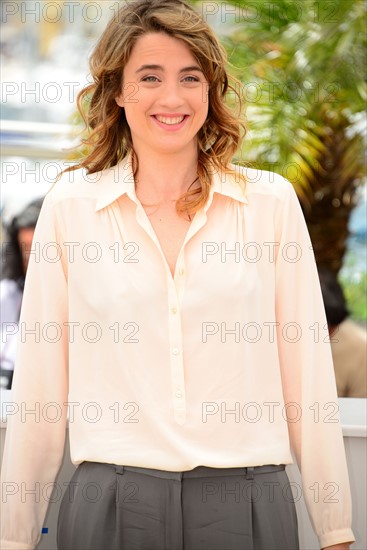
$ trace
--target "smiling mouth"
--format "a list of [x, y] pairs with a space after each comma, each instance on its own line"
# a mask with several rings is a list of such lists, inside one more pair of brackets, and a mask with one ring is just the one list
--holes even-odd
[[153, 115], [158, 121], [164, 124], [171, 125], [179, 124], [189, 115], [185, 115], [174, 117], [168, 117], [157, 115]]

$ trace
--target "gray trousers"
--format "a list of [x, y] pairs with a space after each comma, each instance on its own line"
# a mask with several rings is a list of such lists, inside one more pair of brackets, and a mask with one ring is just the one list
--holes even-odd
[[58, 521], [57, 543], [60, 550], [299, 550], [296, 510], [288, 477], [284, 466], [264, 466], [252, 468], [213, 468], [200, 466], [186, 472], [177, 472], [83, 461], [76, 470], [61, 503]]

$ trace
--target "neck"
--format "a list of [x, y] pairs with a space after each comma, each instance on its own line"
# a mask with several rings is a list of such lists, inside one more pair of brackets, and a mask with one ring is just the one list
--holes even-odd
[[[135, 179], [136, 193], [148, 200], [170, 200], [177, 199], [189, 189], [193, 189], [198, 186], [197, 173], [197, 153], [189, 154], [185, 151], [176, 153], [162, 154], [155, 151], [142, 152], [135, 149], [139, 162], [138, 172]], [[197, 180], [192, 186], [193, 180]]]

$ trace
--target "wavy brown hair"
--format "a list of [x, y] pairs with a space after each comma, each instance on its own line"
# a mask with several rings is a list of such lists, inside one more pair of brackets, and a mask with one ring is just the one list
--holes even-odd
[[[181, 40], [188, 46], [202, 69], [208, 83], [208, 116], [203, 126], [198, 133], [198, 165], [197, 170], [200, 186], [197, 190], [188, 191], [176, 201], [176, 209], [179, 214], [185, 212], [192, 215], [206, 203], [209, 193], [213, 168], [222, 173], [236, 175], [244, 181], [244, 177], [229, 166], [233, 156], [237, 150], [245, 133], [245, 126], [241, 118], [241, 97], [236, 88], [237, 79], [228, 75], [226, 70], [227, 60], [226, 52], [209, 26], [193, 8], [182, 0], [135, 0], [122, 6], [111, 20], [98, 42], [90, 58], [90, 66], [93, 82], [82, 90], [78, 96], [78, 109], [87, 127], [87, 136], [81, 142], [87, 149], [86, 156], [76, 164], [67, 168], [64, 172], [85, 168], [89, 174], [115, 166], [131, 151], [134, 178], [138, 172], [138, 159], [133, 147], [131, 133], [124, 112], [117, 104], [115, 99], [121, 92], [123, 69], [129, 58], [136, 41], [144, 34], [154, 32], [163, 32], [170, 36]], [[225, 102], [229, 90], [235, 95], [238, 113], [234, 112]]]

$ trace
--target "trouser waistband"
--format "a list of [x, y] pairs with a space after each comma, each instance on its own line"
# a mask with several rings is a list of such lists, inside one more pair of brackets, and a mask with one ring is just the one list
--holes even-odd
[[187, 478], [215, 477], [224, 476], [243, 476], [247, 479], [254, 479], [255, 476], [285, 470], [285, 465], [270, 465], [247, 467], [217, 468], [202, 466], [195, 467], [194, 469], [180, 472], [130, 466], [102, 463], [98, 463], [106, 466], [115, 468], [116, 474], [122, 474], [127, 471], [143, 474], [165, 479], [179, 480]]

